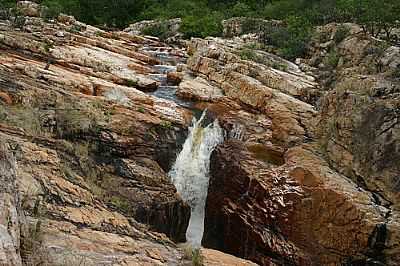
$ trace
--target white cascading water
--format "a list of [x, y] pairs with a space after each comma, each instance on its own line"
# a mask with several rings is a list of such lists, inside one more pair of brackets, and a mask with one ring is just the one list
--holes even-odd
[[202, 127], [203, 120], [205, 119], [206, 112], [205, 110], [199, 120], [193, 119], [192, 125], [189, 129], [189, 134], [177, 159], [169, 175], [177, 190], [181, 197], [191, 206], [191, 216], [186, 234], [187, 240], [192, 247], [200, 247], [204, 229], [205, 206], [208, 188], [210, 159], [211, 154], [215, 147], [224, 140], [224, 132], [217, 120], [205, 127]]

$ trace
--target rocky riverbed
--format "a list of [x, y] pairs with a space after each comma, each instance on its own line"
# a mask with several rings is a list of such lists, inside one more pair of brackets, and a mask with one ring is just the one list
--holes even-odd
[[[400, 261], [399, 187], [400, 179], [400, 82], [399, 78], [400, 48], [383, 44], [379, 40], [363, 35], [356, 25], [352, 25], [349, 35], [338, 43], [333, 37], [339, 25], [331, 24], [319, 28], [317, 36], [311, 41], [307, 58], [290, 62], [261, 50], [254, 49], [254, 59], [243, 58], [240, 51], [249, 46], [248, 39], [235, 37], [226, 38], [191, 39], [184, 48], [171, 47], [154, 38], [139, 36], [129, 30], [110, 32], [78, 22], [72, 17], [61, 15], [55, 21], [43, 21], [34, 10], [38, 5], [25, 3], [24, 25], [16, 25], [7, 20], [0, 21], [0, 265], [191, 265], [200, 261], [205, 265], [397, 265]], [[205, 199], [203, 248], [193, 253], [183, 246], [191, 216], [191, 202], [178, 184], [187, 184], [186, 175], [197, 179], [200, 173], [209, 189]], [[196, 147], [203, 147], [211, 121], [218, 121], [218, 146], [211, 152], [196, 152]], [[206, 122], [191, 128], [191, 121], [206, 109]], [[333, 49], [339, 61], [333, 67], [326, 59]], [[197, 144], [183, 149], [186, 138]], [[197, 162], [208, 166], [196, 173]], [[204, 157], [187, 161], [187, 154]], [[172, 175], [171, 170], [187, 174]]]

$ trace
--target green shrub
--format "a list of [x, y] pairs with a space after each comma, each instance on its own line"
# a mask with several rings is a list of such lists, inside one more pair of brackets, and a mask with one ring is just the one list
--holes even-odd
[[203, 259], [202, 257], [199, 249], [196, 249], [192, 251], [192, 265], [195, 266], [203, 266]]
[[172, 123], [169, 121], [162, 121], [160, 125], [162, 127], [160, 128], [167, 129], [172, 129], [173, 127]]
[[392, 69], [391, 76], [391, 77], [396, 79], [400, 79], [400, 66], [398, 65], [393, 71]]
[[304, 56], [307, 48], [307, 45], [312, 35], [312, 26], [310, 22], [304, 17], [291, 16], [286, 19], [286, 25], [265, 25], [261, 38], [265, 45], [271, 45], [277, 48], [278, 54], [287, 59], [292, 60], [298, 57]]
[[288, 67], [286, 64], [274, 62], [271, 67], [275, 69], [283, 71], [287, 71]]
[[198, 37], [217, 36], [221, 36], [222, 32], [222, 25], [221, 23], [222, 19], [222, 15], [217, 12], [211, 12], [211, 14], [200, 16], [196, 15], [196, 16], [193, 15], [183, 18], [182, 23], [181, 30], [185, 38]]
[[251, 16], [253, 12], [253, 11], [250, 6], [246, 3], [239, 1], [233, 6], [233, 7], [229, 9], [229, 15], [232, 17], [244, 17]]
[[154, 36], [159, 38], [160, 40], [164, 40], [171, 36], [171, 33], [168, 27], [165, 23], [161, 21], [161, 22], [158, 23], [144, 28], [141, 32], [144, 35]]
[[333, 38], [335, 43], [337, 44], [341, 42], [348, 36], [350, 32], [350, 28], [348, 26], [344, 25], [340, 25], [335, 33]]
[[137, 87], [138, 85], [138, 80], [126, 79], [125, 82], [126, 84], [125, 85], [129, 87]]
[[248, 60], [257, 61], [257, 57], [258, 57], [255, 51], [251, 49], [247, 48], [244, 48], [239, 51], [239, 56], [240, 56], [242, 60]]
[[272, 44], [278, 48], [278, 54], [287, 59], [292, 60], [298, 57], [304, 57], [307, 47], [307, 46], [312, 34], [312, 27], [310, 23], [306, 18], [302, 17], [290, 16], [286, 21], [287, 27], [283, 28], [279, 28], [270, 36]]
[[24, 28], [26, 22], [26, 18], [22, 15], [21, 11], [17, 8], [14, 8], [10, 11], [14, 18], [11, 22], [13, 27], [23, 29], [23, 26]]
[[[73, 25], [69, 28], [67, 30], [68, 32], [73, 33], [78, 33], [86, 29], [84, 28], [86, 27], [84, 27], [80, 25], [75, 24]], [[98, 33], [102, 33], [100, 32], [96, 32], [96, 37]]]
[[333, 69], [337, 67], [340, 58], [339, 56], [335, 50], [330, 51], [332, 52], [327, 53], [329, 54], [324, 58], [324, 63], [328, 68]]
[[51, 52], [51, 49], [54, 49], [54, 44], [52, 42], [48, 41], [44, 43], [43, 48], [43, 49], [45, 52], [47, 54]]
[[41, 12], [41, 17], [46, 21], [57, 18], [60, 13], [62, 12], [63, 8], [61, 4], [57, 2], [51, 1], [47, 1], [45, 7], [41, 9], [43, 10]]
[[127, 214], [131, 212], [132, 210], [132, 206], [128, 200], [120, 196], [112, 196], [109, 200], [110, 203], [116, 208], [123, 213]]

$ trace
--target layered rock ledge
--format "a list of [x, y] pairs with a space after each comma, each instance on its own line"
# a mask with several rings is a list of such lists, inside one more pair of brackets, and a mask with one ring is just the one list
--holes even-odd
[[[399, 161], [398, 106], [400, 102], [398, 91], [400, 86], [397, 75], [398, 59], [397, 47], [386, 46], [379, 54], [370, 52], [383, 47], [381, 41], [361, 34], [356, 25], [347, 25], [350, 29], [348, 37], [336, 44], [334, 37], [338, 25], [331, 24], [318, 29], [316, 36], [328, 36], [327, 40], [314, 38], [310, 45], [308, 59], [297, 59], [295, 64], [265, 52], [254, 50], [254, 59], [244, 58], [240, 53], [248, 44], [242, 39], [221, 39], [217, 38], [193, 39], [189, 46], [188, 68], [206, 84], [222, 91], [223, 96], [208, 89], [207, 96], [202, 99], [205, 89], [188, 81], [183, 85], [185, 93], [181, 97], [201, 99], [205, 103], [197, 105], [208, 109], [221, 123], [227, 132], [228, 140], [214, 151], [211, 161], [211, 173], [206, 212], [204, 245], [266, 265], [397, 265], [399, 261], [399, 224], [394, 220], [398, 215], [398, 195], [397, 182]], [[325, 65], [326, 59], [334, 50], [338, 57], [338, 66]]]

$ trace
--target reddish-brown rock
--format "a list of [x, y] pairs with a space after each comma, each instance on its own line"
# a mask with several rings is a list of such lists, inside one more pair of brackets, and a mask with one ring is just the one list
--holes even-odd
[[230, 141], [214, 150], [211, 161], [211, 175], [206, 208], [205, 233], [203, 244], [207, 247], [218, 249], [269, 266], [272, 262], [281, 265], [338, 265], [354, 259], [365, 259], [369, 257], [378, 261], [382, 258], [382, 245], [385, 241], [386, 229], [382, 229], [387, 222], [385, 217], [390, 210], [377, 206], [371, 193], [360, 189], [357, 185], [334, 171], [308, 147], [299, 147], [289, 150], [286, 155], [286, 164], [279, 166], [269, 159], [260, 159], [243, 144], [237, 141]]
[[[159, 99], [141, 92], [137, 89], [154, 88], [158, 83], [146, 75], [157, 60], [137, 51], [136, 39], [116, 34], [101, 34], [101, 30], [75, 21], [71, 18], [60, 18], [60, 23], [47, 23], [39, 19], [33, 24], [28, 19], [24, 27], [30, 27], [32, 32], [18, 30], [1, 22], [0, 35], [0, 230], [0, 265], [54, 265], [59, 264], [76, 265], [80, 264], [91, 265], [177, 265], [184, 263], [183, 252], [172, 241], [185, 241], [185, 233], [190, 214], [190, 208], [180, 197], [166, 174], [174, 160], [180, 144], [175, 139], [185, 137], [190, 117], [189, 112], [170, 101]], [[69, 28], [78, 24], [80, 31], [71, 33]]]

